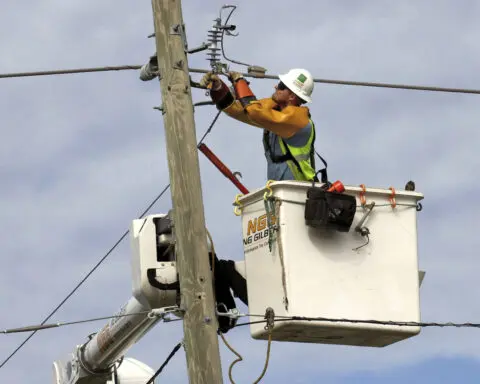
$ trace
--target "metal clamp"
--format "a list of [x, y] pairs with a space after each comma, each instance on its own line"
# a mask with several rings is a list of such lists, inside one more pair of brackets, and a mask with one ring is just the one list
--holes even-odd
[[255, 66], [249, 66], [248, 69], [248, 74], [256, 78], [265, 78], [266, 68], [253, 65]]
[[167, 322], [172, 320], [166, 317], [169, 314], [174, 314], [179, 317], [185, 312], [178, 307], [179, 306], [168, 306], [170, 307], [155, 308], [150, 311], [147, 316], [147, 317], [151, 319], [156, 318], [160, 318]]
[[185, 26], [183, 23], [182, 25], [178, 24], [175, 24], [171, 26], [170, 31], [170, 35], [179, 35], [181, 38], [184, 46], [184, 50], [187, 51], [188, 50], [188, 46], [185, 31]]
[[[218, 303], [217, 306], [216, 311], [216, 315], [219, 316], [227, 317], [231, 319], [237, 320], [239, 318], [243, 316], [238, 310], [239, 309], [235, 308], [229, 310], [224, 303]], [[221, 307], [225, 309], [225, 311], [224, 312], [220, 312], [217, 307]]]
[[267, 323], [264, 328], [264, 329], [269, 331], [271, 332], [274, 327], [275, 312], [274, 312], [273, 308], [269, 307], [266, 309], [265, 318]]

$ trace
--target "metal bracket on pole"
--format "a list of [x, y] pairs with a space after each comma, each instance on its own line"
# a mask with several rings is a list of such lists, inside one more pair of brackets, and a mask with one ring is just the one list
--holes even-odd
[[156, 106], [152, 108], [158, 110], [162, 112], [162, 114], [163, 116], [166, 112], [166, 107], [164, 105], [163, 103], [161, 106]]
[[202, 45], [198, 47], [194, 48], [190, 50], [187, 50], [186, 53], [191, 54], [200, 52], [209, 48], [209, 44], [205, 43], [202, 43]]
[[265, 316], [266, 324], [264, 328], [266, 330], [271, 331], [274, 327], [275, 314], [274, 310], [270, 307], [269, 306], [266, 310]]
[[[218, 303], [218, 305], [216, 311], [216, 315], [218, 316], [222, 316], [227, 317], [231, 319], [236, 320], [244, 315], [239, 312], [237, 308], [234, 308], [229, 310], [224, 303]], [[218, 307], [220, 307], [224, 309], [224, 311], [220, 311], [219, 312]]]
[[179, 60], [174, 63], [173, 68], [176, 69], [182, 70], [184, 66], [184, 64], [183, 60]]
[[175, 24], [171, 26], [170, 31], [170, 35], [179, 35], [181, 38], [184, 46], [185, 52], [188, 52], [188, 46], [185, 31], [185, 25]]
[[158, 317], [162, 319], [163, 321], [168, 322], [172, 320], [166, 316], [170, 314], [173, 314], [179, 317], [184, 317], [182, 316], [184, 312], [177, 306], [171, 306], [169, 307], [155, 308], [150, 311], [147, 316], [152, 319]]

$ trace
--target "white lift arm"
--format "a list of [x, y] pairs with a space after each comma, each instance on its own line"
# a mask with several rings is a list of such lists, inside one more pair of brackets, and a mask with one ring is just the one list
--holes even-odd
[[55, 361], [53, 365], [54, 384], [145, 384], [154, 374], [154, 370], [137, 360], [123, 357], [127, 350], [144, 336], [165, 314], [172, 313], [181, 316], [178, 310], [178, 280], [174, 252], [174, 242], [172, 236], [172, 224], [168, 215], [160, 214], [133, 221], [131, 228], [133, 296], [124, 305], [113, 319], [85, 343], [76, 347], [64, 360]]

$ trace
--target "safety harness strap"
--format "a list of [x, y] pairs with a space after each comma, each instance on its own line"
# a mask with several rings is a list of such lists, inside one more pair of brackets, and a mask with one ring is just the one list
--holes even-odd
[[[297, 158], [293, 156], [287, 144], [283, 138], [280, 138], [282, 141], [286, 150], [286, 153], [281, 155], [276, 155], [273, 150], [270, 144], [269, 135], [269, 130], [264, 129], [263, 139], [264, 145], [273, 163], [282, 163], [288, 161], [292, 161], [295, 165], [300, 173], [303, 173]], [[310, 162], [313, 169], [316, 169], [315, 162], [315, 152], [324, 165], [324, 168], [317, 172], [314, 179], [315, 183], [319, 181], [317, 175], [319, 172], [321, 175], [321, 180], [324, 184], [328, 182], [327, 169], [327, 164], [325, 160], [315, 151], [314, 146], [315, 141], [316, 137], [316, 131], [314, 126], [312, 122], [312, 129], [314, 130], [309, 155], [307, 155], [310, 159]], [[298, 157], [305, 156], [305, 155], [301, 155]], [[302, 157], [301, 160], [305, 160]]]

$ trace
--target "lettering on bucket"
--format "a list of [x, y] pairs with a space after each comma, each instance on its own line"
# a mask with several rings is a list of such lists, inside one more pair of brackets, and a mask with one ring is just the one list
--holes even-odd
[[[251, 219], [247, 221], [246, 235], [243, 239], [244, 246], [246, 253], [248, 247], [248, 253], [258, 248], [259, 245], [261, 247], [268, 242], [269, 230], [268, 231], [267, 214], [262, 215]], [[271, 223], [273, 226], [276, 222], [276, 217], [272, 216]], [[262, 240], [268, 240], [266, 241], [261, 241]], [[255, 246], [253, 248], [250, 246]]]

